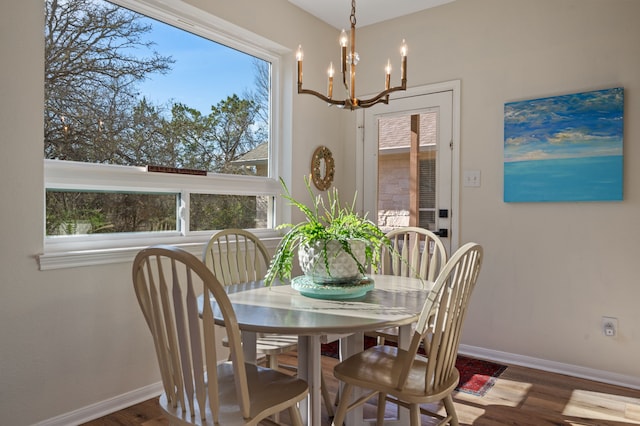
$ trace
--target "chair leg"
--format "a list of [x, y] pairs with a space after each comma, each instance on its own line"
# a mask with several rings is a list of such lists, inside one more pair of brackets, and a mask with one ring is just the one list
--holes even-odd
[[413, 426], [420, 426], [421, 424], [420, 417], [421, 415], [420, 408], [419, 404], [411, 404], [410, 407], [410, 425]]
[[[275, 370], [279, 369], [278, 368], [278, 359], [276, 355], [267, 355], [266, 358], [267, 358], [267, 362], [268, 368]], [[273, 420], [277, 423], [279, 423], [280, 419], [280, 415], [281, 414], [277, 413], [273, 415]]]
[[353, 386], [345, 383], [340, 397], [340, 401], [331, 426], [342, 426], [345, 418], [352, 392]]
[[289, 407], [288, 411], [290, 416], [291, 424], [294, 426], [303, 426], [303, 423], [299, 409], [298, 410], [297, 405], [292, 405], [294, 406]]
[[385, 423], [384, 422], [386, 407], [386, 399], [387, 395], [383, 393], [379, 393], [378, 395], [377, 410], [377, 416], [376, 421], [377, 426], [381, 426]]
[[321, 373], [321, 392], [324, 404], [329, 418], [333, 418], [334, 416], [334, 412], [331, 399], [328, 391], [324, 377], [324, 374]]
[[446, 412], [451, 418], [450, 424], [453, 426], [459, 426], [459, 423], [456, 412], [452, 397], [451, 395], [447, 395], [443, 400]]

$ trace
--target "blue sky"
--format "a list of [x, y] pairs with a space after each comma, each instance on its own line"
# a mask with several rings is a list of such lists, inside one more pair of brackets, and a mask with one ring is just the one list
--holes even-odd
[[145, 36], [156, 41], [154, 48], [160, 55], [172, 57], [175, 61], [170, 72], [166, 75], [154, 74], [152, 78], [138, 84], [139, 92], [154, 104], [164, 105], [171, 100], [182, 103], [199, 110], [204, 114], [208, 114], [212, 105], [235, 93], [240, 96], [248, 90], [252, 90], [254, 85], [253, 57], [160, 22], [149, 19], [153, 27], [153, 31]]
[[622, 155], [623, 121], [623, 88], [610, 89], [515, 102], [505, 104], [504, 113], [504, 149], [505, 161], [519, 161], [596, 156]]

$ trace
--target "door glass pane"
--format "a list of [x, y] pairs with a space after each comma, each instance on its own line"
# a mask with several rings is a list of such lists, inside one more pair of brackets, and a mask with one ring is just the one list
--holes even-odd
[[[383, 117], [378, 120], [379, 149], [378, 162], [378, 225], [385, 231], [404, 226], [418, 226], [433, 230], [436, 228], [436, 216], [437, 136], [437, 110], [419, 113], [418, 121], [419, 125], [417, 142], [418, 146], [414, 153], [411, 149], [411, 115]], [[410, 169], [412, 164], [416, 164], [418, 168], [415, 173], [417, 182], [412, 186]], [[416, 204], [415, 209], [411, 208], [412, 199]], [[416, 217], [410, 217], [413, 210]]]
[[420, 162], [420, 184], [419, 188], [420, 192], [419, 203], [419, 215], [418, 226], [434, 231], [435, 227], [436, 189], [435, 191], [436, 177], [436, 170], [435, 151], [430, 152], [432, 158], [422, 159]]
[[378, 168], [378, 225], [386, 232], [394, 228], [405, 226], [409, 226], [410, 195], [409, 190], [409, 154], [411, 138], [411, 116], [381, 117], [378, 122], [379, 145]]

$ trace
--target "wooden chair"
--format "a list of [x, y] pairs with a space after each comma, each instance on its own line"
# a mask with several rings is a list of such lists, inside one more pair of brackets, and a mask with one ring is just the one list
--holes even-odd
[[[383, 424], [386, 401], [410, 408], [410, 425], [420, 426], [420, 414], [428, 414], [441, 420], [440, 424], [459, 425], [451, 394], [459, 382], [459, 374], [455, 366], [460, 340], [460, 334], [467, 307], [481, 267], [483, 251], [479, 244], [469, 243], [463, 246], [451, 257], [438, 277], [420, 315], [409, 346], [407, 350], [385, 345], [377, 345], [351, 357], [334, 367], [334, 376], [345, 384], [334, 421], [334, 425], [342, 425], [347, 410], [363, 404], [374, 396], [378, 396], [377, 424]], [[443, 400], [447, 417], [442, 417], [423, 408], [419, 404], [428, 404]], [[355, 401], [351, 401], [354, 386], [367, 389], [366, 393]], [[426, 356], [418, 354], [418, 349], [423, 344]]]
[[[240, 332], [233, 308], [222, 285], [213, 274], [198, 258], [183, 250], [169, 246], [153, 246], [139, 252], [133, 263], [132, 273], [135, 292], [145, 319], [151, 331], [164, 387], [159, 403], [171, 425], [256, 425], [262, 420], [283, 410], [288, 411], [294, 425], [302, 425], [302, 420], [296, 404], [308, 396], [308, 383], [295, 377], [267, 368], [245, 363], [241, 345]], [[199, 307], [198, 298], [201, 294], [204, 301], [215, 299], [223, 317], [231, 354], [231, 360], [220, 359], [216, 350], [214, 320], [210, 302]]]
[[382, 259], [380, 266], [382, 274], [411, 277], [419, 277], [426, 280], [434, 281], [446, 263], [447, 255], [444, 245], [436, 234], [424, 228], [416, 227], [402, 227], [390, 231], [385, 235], [391, 240], [392, 250], [383, 250]]
[[[239, 283], [257, 281], [264, 277], [268, 268], [270, 256], [264, 244], [251, 232], [241, 229], [226, 229], [218, 232], [211, 236], [203, 252], [202, 260], [213, 273], [225, 286]], [[257, 340], [256, 354], [266, 356], [268, 367], [278, 369], [277, 355], [297, 349], [297, 336], [287, 335], [261, 335]], [[223, 339], [223, 344], [227, 346], [227, 340]]]
[[[447, 253], [444, 245], [438, 236], [431, 231], [418, 227], [402, 227], [390, 231], [385, 235], [391, 240], [391, 250], [384, 248], [379, 269], [381, 274], [421, 278], [430, 281], [434, 281], [446, 263]], [[377, 338], [378, 344], [383, 344], [386, 342], [397, 342], [398, 328], [390, 328], [368, 333], [365, 335]]]
[[[218, 232], [211, 236], [203, 251], [202, 260], [214, 273], [224, 286], [229, 285], [260, 280], [266, 275], [270, 260], [269, 252], [257, 236], [249, 231], [241, 229], [227, 229]], [[279, 369], [278, 355], [297, 349], [297, 335], [261, 334], [256, 340], [256, 354], [266, 356], [268, 368]], [[333, 407], [330, 401], [329, 395], [323, 379], [321, 383], [322, 396], [329, 416], [333, 417]], [[223, 344], [227, 346], [227, 339], [223, 339]]]

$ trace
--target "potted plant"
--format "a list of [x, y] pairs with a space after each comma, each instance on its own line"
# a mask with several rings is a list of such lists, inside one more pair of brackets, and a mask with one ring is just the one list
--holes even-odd
[[276, 249], [265, 278], [265, 285], [271, 285], [275, 279], [290, 279], [296, 250], [302, 271], [318, 284], [329, 283], [333, 284], [350, 283], [365, 276], [370, 265], [376, 272], [383, 247], [391, 250], [391, 243], [380, 228], [366, 217], [355, 212], [356, 193], [351, 205], [341, 205], [337, 188], [327, 192], [327, 201], [319, 194], [314, 196], [309, 178], [305, 177], [305, 184], [313, 201], [312, 205], [308, 206], [293, 198], [282, 178], [280, 180], [284, 190], [283, 197], [305, 214], [306, 220], [297, 224], [281, 224], [277, 229], [289, 228]]

